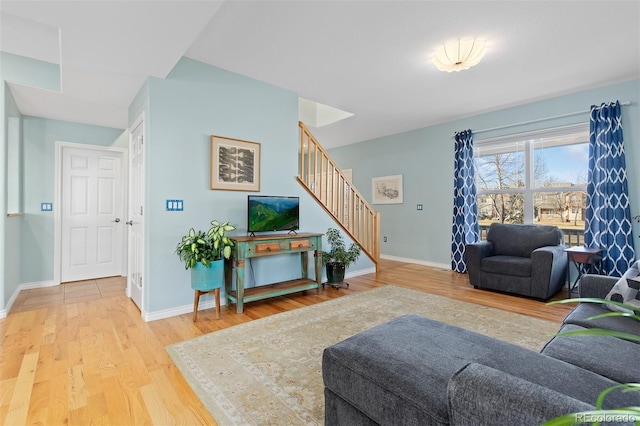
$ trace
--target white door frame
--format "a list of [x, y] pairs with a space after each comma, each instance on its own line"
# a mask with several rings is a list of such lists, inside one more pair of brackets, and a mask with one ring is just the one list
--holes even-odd
[[127, 224], [132, 226], [127, 231], [126, 239], [128, 249], [127, 258], [127, 279], [126, 294], [138, 307], [144, 320], [147, 321], [146, 316], [146, 299], [145, 282], [146, 274], [144, 253], [146, 245], [146, 234], [144, 220], [144, 214], [142, 214], [142, 257], [140, 267], [142, 275], [141, 285], [140, 300], [136, 300], [131, 280], [134, 276], [135, 271], [128, 270], [132, 265], [136, 265], [135, 259], [129, 259], [129, 255], [134, 256], [136, 251], [130, 251], [132, 241], [133, 223], [133, 215], [131, 211], [134, 201], [129, 198], [135, 196], [135, 190], [130, 187], [135, 178], [132, 171], [132, 163], [135, 152], [131, 146], [133, 134], [140, 128], [143, 140], [142, 145], [143, 170], [141, 196], [142, 200], [142, 208], [146, 211], [145, 200], [146, 164], [146, 147], [147, 143], [146, 136], [147, 132], [145, 127], [147, 124], [145, 120], [145, 114], [143, 111], [128, 129], [128, 141], [131, 152], [129, 158], [127, 170], [132, 179], [128, 182], [127, 186], [128, 194], [126, 216]]
[[[53, 210], [54, 216], [54, 275], [53, 280], [55, 285], [61, 284], [62, 240], [62, 213], [61, 209], [62, 193], [62, 152], [64, 148], [71, 148], [89, 150], [94, 150], [122, 153], [123, 161], [121, 185], [124, 197], [124, 212], [128, 211], [128, 168], [124, 165], [128, 164], [128, 149], [115, 147], [57, 141], [55, 141], [55, 183], [54, 206]], [[121, 254], [122, 258], [120, 275], [125, 276], [127, 268], [127, 239], [123, 237]]]

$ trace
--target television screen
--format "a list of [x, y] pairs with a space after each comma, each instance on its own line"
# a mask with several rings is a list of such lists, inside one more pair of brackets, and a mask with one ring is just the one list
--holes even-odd
[[248, 233], [275, 231], [294, 231], [299, 229], [299, 197], [265, 196], [248, 195]]

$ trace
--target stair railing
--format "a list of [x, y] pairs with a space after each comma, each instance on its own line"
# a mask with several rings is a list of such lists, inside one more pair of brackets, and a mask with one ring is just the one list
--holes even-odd
[[299, 161], [299, 171], [297, 179], [301, 184], [335, 220], [350, 237], [361, 246], [362, 250], [375, 264], [377, 269], [380, 256], [380, 232], [379, 213], [370, 206], [311, 133], [304, 123], [299, 122], [300, 132]]

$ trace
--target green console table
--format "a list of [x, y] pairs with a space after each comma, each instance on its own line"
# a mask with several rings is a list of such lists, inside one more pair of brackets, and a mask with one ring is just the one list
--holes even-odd
[[[242, 313], [244, 303], [312, 289], [316, 289], [319, 294], [321, 292], [322, 268], [322, 234], [308, 233], [294, 234], [236, 237], [231, 237], [235, 244], [233, 251], [231, 262], [225, 262], [225, 288], [227, 307], [235, 302], [237, 313]], [[301, 265], [301, 278], [293, 280], [244, 289], [245, 267], [245, 260], [253, 258], [287, 254], [300, 253]], [[308, 255], [310, 251], [314, 251], [315, 281], [308, 278]], [[232, 286], [232, 278], [234, 265], [236, 273], [236, 290]]]

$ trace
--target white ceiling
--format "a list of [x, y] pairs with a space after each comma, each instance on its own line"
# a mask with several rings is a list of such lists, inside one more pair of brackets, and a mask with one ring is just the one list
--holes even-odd
[[[356, 114], [350, 118], [312, 131], [326, 147], [335, 147], [621, 81], [640, 78], [640, 1], [627, 1], [226, 1], [1, 1], [0, 8], [3, 14], [0, 47], [5, 51], [62, 64], [62, 94], [11, 84], [11, 89], [23, 114], [121, 128], [127, 127], [127, 108], [147, 76], [165, 77], [182, 55], [297, 92], [298, 96]], [[490, 50], [478, 66], [459, 73], [438, 72], [429, 59], [437, 46], [448, 40], [475, 36], [486, 39]], [[51, 39], [59, 34], [60, 50], [51, 55]]]

